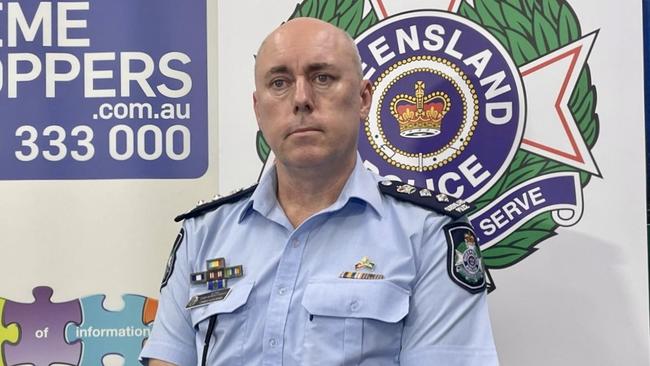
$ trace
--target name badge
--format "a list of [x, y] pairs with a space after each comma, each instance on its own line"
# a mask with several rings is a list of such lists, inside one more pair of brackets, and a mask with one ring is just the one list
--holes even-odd
[[210, 292], [193, 296], [190, 299], [186, 306], [186, 309], [190, 309], [206, 305], [217, 301], [221, 301], [225, 299], [229, 294], [231, 290], [230, 288], [224, 288], [214, 291]]

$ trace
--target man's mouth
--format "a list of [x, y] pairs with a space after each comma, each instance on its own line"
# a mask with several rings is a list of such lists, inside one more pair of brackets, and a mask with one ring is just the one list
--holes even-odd
[[319, 129], [314, 127], [306, 127], [302, 128], [299, 128], [291, 131], [288, 135], [288, 136], [295, 135], [307, 135], [309, 134], [322, 132], [323, 131]]

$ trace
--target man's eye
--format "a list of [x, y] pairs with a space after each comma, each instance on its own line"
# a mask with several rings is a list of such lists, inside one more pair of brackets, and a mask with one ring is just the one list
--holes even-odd
[[325, 84], [329, 83], [332, 79], [333, 78], [329, 75], [325, 74], [318, 74], [315, 79], [317, 83], [321, 84]]
[[273, 87], [277, 89], [284, 88], [282, 87], [286, 86], [286, 81], [281, 79], [276, 79], [278, 80], [273, 80], [271, 84], [272, 86]]

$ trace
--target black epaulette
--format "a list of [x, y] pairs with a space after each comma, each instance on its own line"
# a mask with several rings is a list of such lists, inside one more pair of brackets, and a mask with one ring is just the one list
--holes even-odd
[[442, 214], [447, 215], [455, 219], [461, 218], [474, 208], [472, 204], [460, 199], [455, 198], [442, 193], [436, 193], [426, 188], [419, 188], [412, 185], [397, 181], [384, 180], [379, 183], [379, 190], [383, 193], [401, 200], [407, 201], [419, 206], [433, 210]]
[[193, 209], [183, 214], [177, 216], [174, 220], [175, 222], [179, 222], [186, 219], [196, 217], [204, 214], [217, 208], [222, 205], [229, 203], [235, 202], [247, 195], [253, 192], [257, 186], [257, 184], [252, 186], [245, 189], [240, 189], [222, 197], [221, 196], [217, 196], [212, 200], [208, 202], [199, 201], [198, 205]]

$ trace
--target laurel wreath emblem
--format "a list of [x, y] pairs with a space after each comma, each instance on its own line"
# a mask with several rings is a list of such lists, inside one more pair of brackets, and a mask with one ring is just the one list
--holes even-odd
[[[508, 51], [518, 67], [581, 38], [580, 24], [571, 6], [564, 0], [474, 0], [474, 7], [463, 1], [459, 9], [458, 14], [480, 25], [497, 38]], [[559, 226], [553, 219], [549, 211], [533, 218], [496, 244], [484, 250], [482, 254], [487, 267], [496, 269], [508, 267], [519, 262], [537, 250], [536, 245], [555, 235], [555, 231]], [[479, 210], [513, 187], [534, 177], [556, 172], [579, 172], [582, 188], [589, 183], [592, 174], [523, 150], [519, 149], [506, 171], [488, 191], [473, 202]], [[297, 17], [315, 17], [345, 29], [352, 37], [356, 37], [379, 21], [377, 15], [371, 11], [363, 17], [364, 0], [306, 0], [297, 5], [290, 19]], [[589, 149], [593, 148], [599, 133], [599, 119], [596, 113], [596, 88], [592, 83], [588, 64], [585, 63], [570, 99], [569, 106], [581, 135]], [[262, 161], [266, 161], [270, 150], [262, 135], [259, 131], [257, 137], [257, 153]]]

